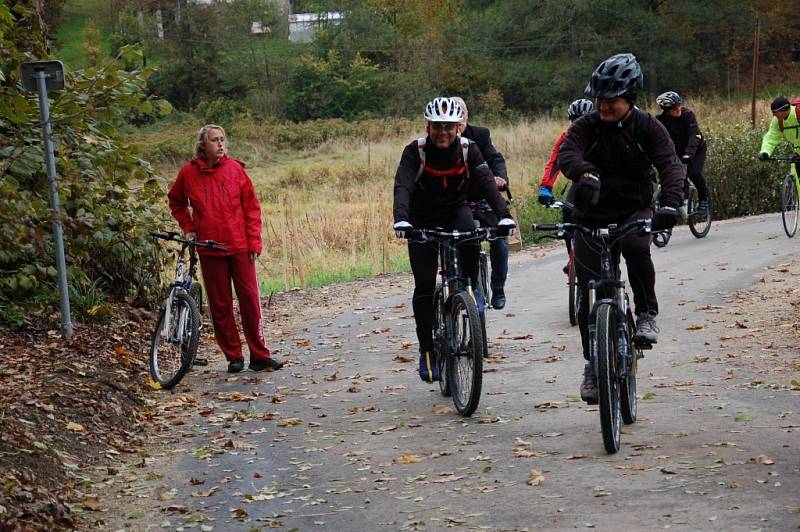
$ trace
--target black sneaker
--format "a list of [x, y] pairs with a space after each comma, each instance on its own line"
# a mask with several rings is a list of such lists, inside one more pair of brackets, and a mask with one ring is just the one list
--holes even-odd
[[265, 371], [270, 372], [279, 370], [283, 367], [284, 363], [278, 360], [273, 357], [266, 359], [251, 359], [249, 365], [249, 369], [253, 371]]
[[503, 309], [506, 303], [506, 300], [503, 288], [497, 288], [492, 291], [492, 295], [491, 302], [492, 307], [496, 309]]
[[194, 362], [193, 360], [193, 365], [198, 366], [208, 366], [209, 362], [207, 358], [203, 357], [195, 357]]
[[657, 336], [659, 329], [656, 324], [655, 318], [656, 314], [652, 311], [648, 311], [639, 314], [637, 317], [636, 327], [636, 331], [633, 338], [633, 341], [638, 344], [653, 344], [657, 343]]
[[598, 404], [598, 399], [597, 380], [591, 364], [586, 364], [584, 370], [584, 378], [580, 388], [580, 393], [581, 399], [589, 405], [594, 405]]
[[244, 368], [244, 361], [243, 357], [238, 359], [230, 360], [228, 364], [228, 370], [227, 368], [228, 373], [236, 373], [241, 372]]

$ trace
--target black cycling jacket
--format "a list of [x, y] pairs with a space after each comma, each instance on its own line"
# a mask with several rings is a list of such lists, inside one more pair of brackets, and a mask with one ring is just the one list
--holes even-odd
[[449, 213], [466, 205], [468, 196], [486, 198], [495, 213], [501, 218], [510, 217], [507, 205], [497, 189], [493, 174], [474, 142], [469, 143], [468, 152], [469, 180], [464, 165], [461, 145], [458, 137], [447, 149], [438, 149], [428, 137], [425, 145], [426, 165], [421, 177], [417, 178], [421, 162], [416, 139], [408, 144], [404, 150], [395, 176], [393, 213], [395, 222], [408, 221], [417, 227], [425, 227], [428, 221], [434, 222], [448, 218]]
[[681, 115], [678, 118], [670, 116], [664, 111], [656, 117], [666, 128], [675, 146], [676, 152], [679, 157], [686, 155], [693, 157], [699, 148], [705, 145], [705, 140], [701, 132], [694, 113], [689, 108], [684, 108]]
[[[677, 156], [672, 142], [664, 126], [649, 114], [634, 107], [622, 121], [613, 123], [602, 122], [597, 111], [584, 115], [572, 123], [560, 148], [558, 160], [562, 173], [576, 183], [585, 172], [592, 172], [599, 176], [601, 185], [598, 205], [588, 212], [580, 213], [585, 221], [599, 225], [623, 221], [639, 210], [652, 204], [653, 184], [649, 169], [652, 164], [659, 173], [662, 188], [661, 201], [664, 206], [679, 207], [683, 198], [683, 168]], [[639, 120], [635, 119], [636, 113], [640, 113]]]

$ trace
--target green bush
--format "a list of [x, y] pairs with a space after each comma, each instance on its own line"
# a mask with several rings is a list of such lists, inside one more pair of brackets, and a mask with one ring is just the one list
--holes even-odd
[[706, 129], [705, 133], [708, 143], [708, 154], [705, 167], [705, 173], [714, 207], [714, 217], [720, 219], [773, 212], [780, 210], [780, 183], [786, 168], [779, 168], [774, 164], [767, 164], [757, 159], [763, 133], [766, 131], [766, 126], [755, 130], [750, 128], [749, 124], [738, 124], [734, 125], [717, 123]]

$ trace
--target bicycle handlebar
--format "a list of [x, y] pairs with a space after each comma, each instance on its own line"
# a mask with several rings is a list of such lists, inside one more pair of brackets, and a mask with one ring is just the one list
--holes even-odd
[[459, 231], [457, 230], [447, 231], [435, 229], [414, 229], [408, 232], [405, 239], [423, 241], [433, 240], [464, 241], [475, 239], [483, 240], [497, 235], [497, 228], [491, 227], [481, 227], [468, 231]]
[[200, 240], [186, 239], [178, 233], [169, 231], [159, 232], [156, 231], [152, 232], [148, 232], [149, 236], [160, 239], [174, 241], [191, 246], [206, 248], [206, 249], [220, 251], [226, 251], [227, 247], [222, 243], [211, 240]]
[[642, 230], [647, 233], [651, 232], [652, 228], [652, 219], [639, 219], [628, 222], [620, 226], [616, 224], [611, 224], [605, 227], [596, 227], [594, 228], [575, 223], [541, 224], [533, 224], [531, 228], [535, 231], [555, 231], [559, 234], [563, 234], [567, 231], [576, 231], [587, 234], [593, 237], [609, 236], [614, 237], [620, 237], [636, 230]]
[[768, 159], [765, 160], [767, 161], [779, 161], [787, 162], [800, 163], [800, 155], [791, 155], [793, 156], [777, 157], [771, 157]]

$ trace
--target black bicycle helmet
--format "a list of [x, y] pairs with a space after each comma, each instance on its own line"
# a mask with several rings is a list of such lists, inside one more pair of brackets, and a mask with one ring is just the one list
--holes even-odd
[[682, 99], [679, 94], [673, 91], [667, 91], [657, 96], [656, 101], [661, 108], [665, 110], [670, 109], [682, 103]]
[[574, 120], [585, 114], [591, 113], [594, 109], [593, 101], [586, 99], [579, 99], [574, 101], [569, 105], [568, 110], [568, 117], [570, 120]]
[[587, 95], [594, 98], [611, 99], [621, 96], [631, 101], [635, 100], [639, 90], [643, 88], [643, 75], [639, 64], [635, 56], [631, 53], [622, 53], [611, 56], [600, 64], [594, 71], [590, 82], [584, 91]]

